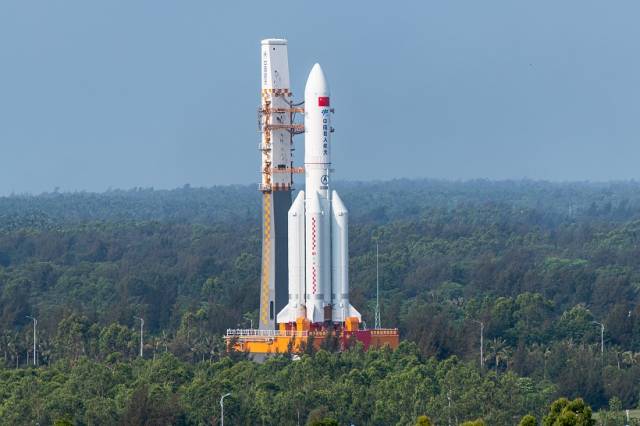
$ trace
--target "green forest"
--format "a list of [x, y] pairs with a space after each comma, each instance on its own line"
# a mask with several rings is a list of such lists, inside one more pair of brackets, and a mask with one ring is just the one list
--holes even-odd
[[[259, 364], [245, 354], [227, 351], [222, 337], [227, 329], [257, 325], [260, 260], [260, 194], [253, 185], [204, 188], [110, 190], [101, 194], [52, 192], [36, 195], [14, 194], [0, 199], [0, 418], [3, 425], [209, 425], [221, 422], [220, 396], [224, 394], [225, 424], [266, 425], [626, 425], [625, 409], [634, 411], [640, 404], [640, 182], [556, 183], [533, 181], [473, 181], [397, 180], [382, 182], [338, 182], [336, 186], [350, 211], [350, 300], [370, 326], [374, 323], [376, 276], [375, 244], [379, 244], [381, 314], [383, 327], [398, 327], [403, 344], [395, 351], [386, 348], [364, 351], [358, 346], [339, 354], [327, 347], [294, 358], [284, 353]], [[144, 318], [143, 357], [139, 356], [140, 318]], [[33, 357], [33, 318], [37, 318], [37, 356]]]

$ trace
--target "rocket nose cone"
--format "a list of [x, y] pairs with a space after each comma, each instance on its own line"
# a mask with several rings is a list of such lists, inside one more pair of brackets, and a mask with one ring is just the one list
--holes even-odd
[[310, 76], [314, 74], [321, 74], [323, 77], [324, 75], [321, 65], [319, 63], [315, 63], [312, 68], [311, 73], [310, 71]]
[[332, 193], [332, 207], [335, 213], [343, 215], [348, 214], [348, 210], [345, 206], [343, 202], [336, 191], [334, 190]]
[[305, 90], [305, 96], [307, 93], [311, 93], [319, 95], [329, 95], [329, 87], [324, 73], [320, 65], [321, 64], [316, 63], [312, 68], [310, 72], [306, 83]]

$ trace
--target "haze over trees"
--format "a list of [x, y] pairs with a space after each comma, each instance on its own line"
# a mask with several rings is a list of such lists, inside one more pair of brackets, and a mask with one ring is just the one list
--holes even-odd
[[[640, 238], [640, 183], [595, 184], [584, 183], [395, 181], [337, 184], [350, 208], [351, 300], [372, 326], [375, 291], [375, 240], [380, 243], [382, 314], [383, 326], [399, 327], [404, 343], [396, 353], [384, 349], [363, 353], [358, 347], [341, 355], [324, 350], [295, 361], [283, 355], [261, 365], [246, 360], [243, 354], [227, 353], [220, 337], [226, 329], [257, 324], [260, 251], [259, 194], [253, 187], [183, 188], [171, 191], [137, 190], [68, 194], [16, 195], [0, 199], [0, 417], [16, 424], [50, 424], [57, 420], [80, 424], [208, 424], [219, 416], [218, 395], [231, 391], [224, 413], [233, 424], [292, 424], [332, 419], [341, 424], [416, 424], [423, 414], [435, 424], [459, 424], [481, 418], [487, 424], [519, 424], [530, 413], [539, 423], [554, 410], [565, 417], [578, 397], [595, 410], [607, 410], [598, 420], [613, 425], [624, 408], [636, 408], [640, 394], [640, 312], [638, 306]], [[38, 368], [28, 367], [33, 362], [31, 314], [38, 319]], [[145, 320], [144, 359], [138, 359], [139, 328], [138, 316]], [[483, 359], [480, 367], [480, 322], [484, 333]], [[602, 347], [600, 323], [605, 325]], [[550, 404], [561, 396], [568, 401]]]

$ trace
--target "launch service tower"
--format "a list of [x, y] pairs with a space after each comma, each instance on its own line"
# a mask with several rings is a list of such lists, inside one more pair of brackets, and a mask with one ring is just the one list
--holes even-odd
[[261, 152], [261, 182], [258, 187], [262, 193], [262, 255], [260, 297], [259, 328], [265, 330], [276, 329], [276, 313], [285, 306], [287, 299], [287, 260], [288, 256], [287, 213], [291, 205], [292, 177], [292, 137], [298, 127], [300, 131], [303, 126], [293, 124], [293, 115], [296, 109], [291, 106], [291, 97], [288, 62], [287, 41], [280, 39], [268, 39], [261, 42], [261, 71], [262, 77], [261, 104], [259, 115], [262, 138], [259, 148]]

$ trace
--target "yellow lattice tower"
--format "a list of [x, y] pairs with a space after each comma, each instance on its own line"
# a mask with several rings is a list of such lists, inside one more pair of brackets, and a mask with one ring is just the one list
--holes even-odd
[[261, 295], [262, 296], [261, 307], [261, 319], [265, 324], [269, 318], [269, 282], [270, 278], [269, 274], [271, 261], [270, 245], [271, 235], [271, 193], [263, 193], [263, 200], [264, 206], [263, 210], [264, 214], [263, 221], [264, 236], [263, 237], [262, 270]]

